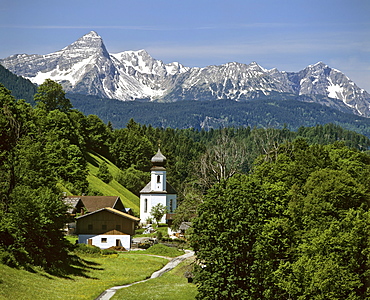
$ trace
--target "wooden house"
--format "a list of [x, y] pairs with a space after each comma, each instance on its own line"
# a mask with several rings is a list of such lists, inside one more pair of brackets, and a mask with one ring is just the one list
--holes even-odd
[[133, 215], [133, 211], [129, 208], [125, 208], [119, 196], [68, 196], [63, 198], [64, 203], [69, 207], [67, 211], [70, 217], [70, 220], [68, 224], [66, 224], [65, 230], [67, 234], [76, 234], [76, 228], [75, 217], [96, 211], [103, 208], [108, 207]]
[[78, 243], [82, 243], [97, 246], [102, 249], [106, 249], [113, 246], [122, 246], [126, 249], [129, 250], [131, 246], [131, 236], [135, 234], [135, 226], [140, 220], [140, 219], [129, 214], [110, 207], [106, 207], [80, 216], [76, 218], [76, 232], [78, 235]]

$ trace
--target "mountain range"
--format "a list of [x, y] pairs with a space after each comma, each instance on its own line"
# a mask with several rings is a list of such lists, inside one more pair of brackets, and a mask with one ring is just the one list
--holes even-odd
[[89, 95], [126, 101], [140, 100], [162, 102], [174, 102], [184, 100], [227, 100], [244, 101], [254, 99], [266, 99], [277, 96], [293, 98], [306, 102], [314, 102], [334, 108], [344, 112], [350, 112], [359, 116], [370, 117], [370, 94], [360, 88], [343, 73], [321, 62], [309, 66], [298, 72], [290, 72], [280, 71], [275, 68], [269, 70], [262, 67], [255, 62], [248, 64], [233, 62], [217, 66], [197, 67], [187, 67], [177, 62], [167, 64], [153, 58], [144, 50], [128, 51], [112, 54], [108, 52], [101, 37], [96, 32], [92, 31], [63, 49], [46, 55], [30, 54], [16, 54], [0, 60], [0, 64], [15, 74], [24, 77], [37, 84], [41, 84], [45, 79], [49, 78], [60, 83], [66, 92]]

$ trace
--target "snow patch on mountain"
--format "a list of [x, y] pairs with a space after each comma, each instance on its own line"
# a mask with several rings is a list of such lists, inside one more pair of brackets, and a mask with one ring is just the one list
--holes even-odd
[[35, 76], [31, 77], [24, 77], [39, 85], [43, 83], [48, 78], [58, 82], [61, 81], [69, 81], [72, 86], [75, 86], [78, 81], [82, 78], [86, 69], [86, 66], [90, 64], [92, 60], [92, 57], [89, 57], [79, 62], [75, 63], [72, 68], [64, 70], [60, 70], [60, 66], [53, 70], [46, 72], [39, 71]]
[[280, 71], [275, 68], [269, 70], [262, 67], [256, 62], [246, 64], [231, 62], [219, 66], [193, 67], [186, 67], [177, 62], [165, 64], [162, 60], [153, 59], [146, 50], [126, 51], [113, 54], [109, 54], [100, 36], [96, 32], [92, 31], [63, 49], [46, 55], [29, 55], [25, 54], [13, 55], [4, 59], [0, 59], [0, 63], [15, 74], [23, 76], [35, 83], [40, 84], [47, 78], [60, 82], [67, 92], [95, 95], [127, 101], [142, 99], [153, 101], [206, 100], [231, 99], [237, 101], [243, 101], [280, 93], [300, 96], [323, 95], [333, 99], [325, 101], [324, 105], [339, 107], [351, 108], [354, 113], [370, 117], [370, 96], [365, 90], [361, 89], [345, 75], [339, 71], [330, 67], [322, 62], [311, 65], [298, 72], [290, 72]]

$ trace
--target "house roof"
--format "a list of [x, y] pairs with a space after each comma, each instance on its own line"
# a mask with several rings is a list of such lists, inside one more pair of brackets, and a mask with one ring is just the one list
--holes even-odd
[[113, 208], [120, 199], [118, 196], [72, 196], [68, 197], [66, 197], [63, 201], [70, 206], [76, 207], [78, 200], [82, 200], [83, 204], [89, 213], [100, 209], [105, 207], [109, 207]]
[[151, 188], [151, 182], [148, 183], [140, 192], [140, 194], [146, 194], [157, 193], [164, 194], [162, 193], [173, 194], [177, 194], [176, 190], [173, 188], [171, 184], [166, 181], [166, 187], [167, 187], [166, 191], [152, 191]]
[[88, 217], [94, 214], [99, 213], [103, 211], [107, 211], [109, 212], [117, 215], [131, 220], [136, 222], [140, 221], [140, 218], [135, 217], [131, 215], [120, 211], [109, 207], [105, 207], [100, 209], [89, 213], [78, 217], [75, 219], [79, 219]]
[[192, 222], [182, 222], [179, 227], [180, 230], [186, 230], [192, 226]]
[[67, 212], [71, 214], [73, 213], [73, 211], [77, 205], [80, 200], [81, 200], [80, 197], [76, 197], [72, 196], [71, 197], [67, 197], [63, 198], [63, 202], [68, 206]]

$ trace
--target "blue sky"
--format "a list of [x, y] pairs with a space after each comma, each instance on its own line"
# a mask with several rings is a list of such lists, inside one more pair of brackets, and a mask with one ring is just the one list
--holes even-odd
[[0, 59], [17, 53], [38, 54], [45, 54], [60, 50], [91, 30], [95, 30], [103, 39], [109, 52], [114, 53], [129, 50], [145, 49], [155, 58], [168, 63], [176, 60], [186, 66], [198, 66], [217, 65], [233, 61], [247, 64], [253, 61], [268, 69], [275, 67], [282, 71], [299, 71], [308, 65], [321, 61], [343, 72], [359, 86], [370, 92], [370, 0], [313, 0], [309, 1], [293, 0], [230, 0], [226, 1], [212, 0], [103, 0], [66, 0], [62, 1], [44, 0], [1, 0], [0, 9]]

